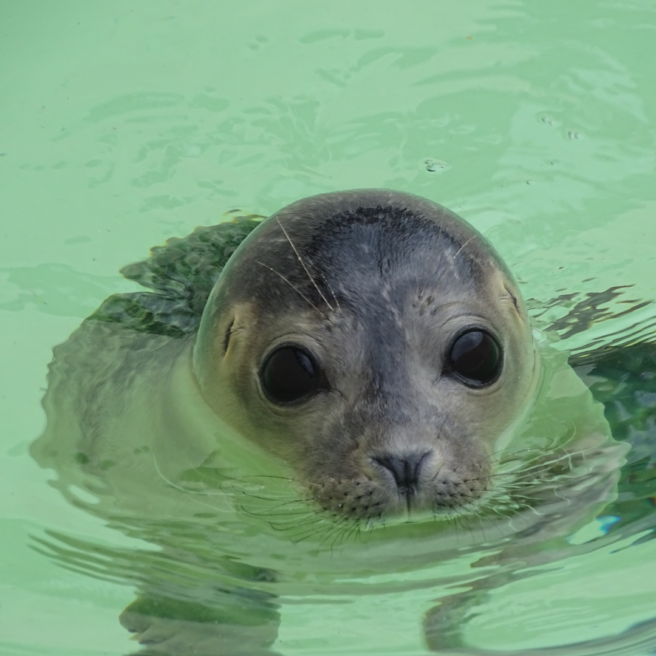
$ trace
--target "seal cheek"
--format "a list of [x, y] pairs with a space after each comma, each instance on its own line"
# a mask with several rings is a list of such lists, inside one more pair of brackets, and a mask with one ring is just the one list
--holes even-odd
[[319, 505], [328, 513], [339, 519], [347, 518], [353, 520], [372, 520], [381, 518], [388, 513], [390, 504], [389, 499], [383, 488], [371, 481], [363, 481], [340, 478], [329, 478], [322, 481], [309, 484], [308, 488]]

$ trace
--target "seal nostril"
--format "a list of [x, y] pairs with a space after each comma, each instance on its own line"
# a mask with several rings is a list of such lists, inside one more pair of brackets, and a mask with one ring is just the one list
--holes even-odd
[[372, 457], [372, 460], [391, 473], [399, 490], [405, 493], [414, 492], [418, 486], [421, 469], [424, 462], [431, 452], [427, 451], [422, 453], [414, 453], [401, 456], [392, 454], [388, 454]]

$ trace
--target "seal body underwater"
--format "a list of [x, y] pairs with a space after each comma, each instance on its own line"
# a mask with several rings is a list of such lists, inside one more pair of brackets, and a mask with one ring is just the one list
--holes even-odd
[[[31, 449], [38, 462], [59, 472], [55, 485], [73, 501], [105, 517], [138, 510], [154, 519], [188, 513], [188, 496], [181, 492], [188, 475], [220, 462], [243, 475], [276, 475], [293, 483], [301, 499], [315, 507], [320, 518], [370, 527], [410, 518], [448, 519], [491, 512], [503, 517], [519, 508], [503, 486], [504, 453], [537, 452], [519, 490], [540, 479], [539, 472], [571, 468], [576, 454], [609, 453], [586, 495], [563, 484], [552, 500], [547, 489], [543, 520], [526, 519], [547, 533], [569, 512], [568, 525], [587, 516], [610, 496], [626, 448], [613, 442], [602, 409], [559, 355], [549, 367], [536, 343], [518, 285], [495, 250], [479, 233], [446, 208], [420, 197], [386, 190], [359, 190], [318, 195], [293, 203], [262, 222], [253, 218], [203, 229], [154, 251], [151, 260], [124, 268], [124, 275], [154, 290], [110, 297], [55, 353], [44, 405], [48, 418], [47, 430]], [[572, 401], [561, 428], [539, 433], [532, 418], [541, 393], [560, 404], [551, 388], [564, 381]], [[79, 489], [96, 497], [94, 504], [83, 504]], [[585, 499], [573, 511], [572, 494]], [[557, 458], [549, 457], [548, 450], [561, 450]]]

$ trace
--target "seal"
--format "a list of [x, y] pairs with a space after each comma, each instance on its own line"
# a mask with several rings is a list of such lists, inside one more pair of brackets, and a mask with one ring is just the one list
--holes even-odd
[[[264, 473], [271, 465], [271, 455], [327, 515], [364, 522], [429, 513], [431, 517], [451, 517], [478, 510], [495, 492], [495, 465], [533, 405], [544, 372], [518, 285], [493, 247], [466, 222], [442, 206], [414, 195], [384, 190], [359, 190], [319, 195], [293, 203], [260, 223], [253, 220], [238, 236], [243, 240], [222, 268], [216, 262], [218, 248], [204, 231], [198, 234], [195, 248], [182, 249], [199, 285], [181, 283], [180, 243], [171, 244], [149, 263], [126, 268], [124, 274], [156, 289], [165, 263], [177, 262], [166, 282], [183, 300], [149, 293], [111, 297], [56, 354], [49, 393], [44, 402], [49, 418], [48, 430], [32, 449], [38, 460], [60, 470], [73, 462], [84, 476], [76, 486], [98, 491], [98, 477], [129, 504], [142, 497], [139, 491], [148, 479], [181, 480], [181, 473], [196, 468], [228, 443], [240, 445], [246, 473]], [[587, 435], [609, 436], [599, 405], [585, 420]]]
[[[58, 472], [53, 484], [73, 503], [162, 549], [131, 553], [92, 546], [77, 560], [73, 548], [52, 550], [70, 566], [87, 566], [92, 553], [102, 554], [92, 569], [138, 583], [139, 596], [120, 619], [154, 653], [269, 654], [277, 635], [279, 598], [317, 593], [318, 571], [332, 593], [375, 573], [388, 574], [462, 557], [464, 541], [484, 542], [488, 528], [497, 541], [486, 545], [502, 575], [562, 557], [558, 541], [582, 525], [612, 498], [626, 447], [613, 441], [602, 408], [567, 363], [567, 356], [535, 337], [517, 283], [495, 250], [478, 232], [446, 208], [417, 196], [385, 190], [359, 190], [318, 195], [289, 205], [267, 219], [246, 217], [203, 229], [154, 249], [150, 259], [124, 268], [122, 274], [152, 290], [111, 296], [54, 353], [44, 405], [49, 423], [31, 449], [37, 462]], [[428, 615], [424, 629], [432, 649], [459, 647], [459, 614], [497, 579], [485, 574], [470, 593], [455, 593]], [[467, 514], [475, 519], [476, 530], [458, 531]], [[340, 558], [332, 558], [334, 540], [342, 540]], [[290, 521], [283, 532], [275, 522], [281, 517]]]
[[490, 486], [491, 459], [507, 430], [531, 398], [541, 372], [526, 310], [516, 283], [496, 252], [474, 229], [445, 208], [415, 196], [388, 191], [358, 191], [316, 196], [290, 205], [259, 226], [229, 261], [205, 308], [193, 350], [193, 371], [206, 403], [233, 428], [292, 465], [316, 501], [327, 511], [360, 520], [426, 510], [435, 514], [473, 505]]

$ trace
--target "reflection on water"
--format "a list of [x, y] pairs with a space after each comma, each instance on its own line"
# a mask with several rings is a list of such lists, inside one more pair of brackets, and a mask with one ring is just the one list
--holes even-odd
[[530, 299], [528, 303], [532, 318], [544, 326], [544, 330], [557, 333], [562, 340], [567, 340], [567, 345], [572, 355], [572, 363], [580, 364], [598, 359], [627, 345], [651, 341], [656, 321], [653, 315], [653, 301], [626, 297], [632, 289], [632, 284], [612, 287], [602, 292], [576, 292], [559, 295], [545, 302]]

